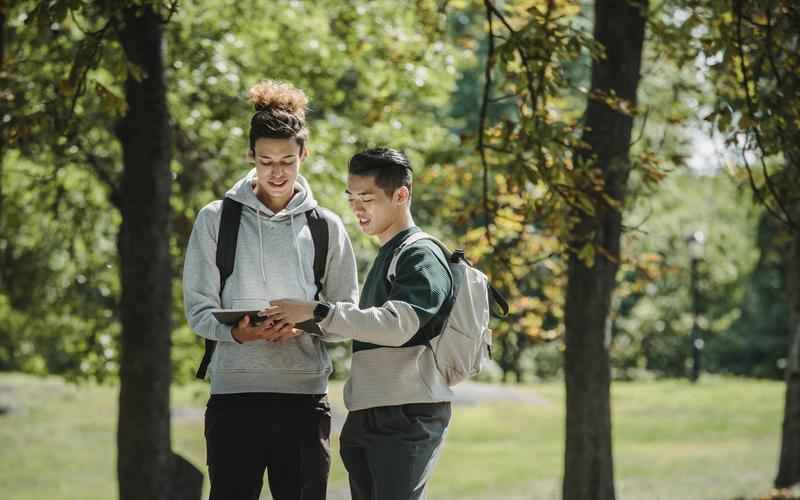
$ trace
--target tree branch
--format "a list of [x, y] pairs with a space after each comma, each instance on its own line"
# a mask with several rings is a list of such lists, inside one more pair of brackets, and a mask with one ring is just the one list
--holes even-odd
[[629, 148], [638, 143], [643, 137], [647, 122], [650, 108], [648, 107], [645, 111], [643, 118], [642, 124], [638, 136], [630, 144]]
[[492, 103], [498, 103], [506, 100], [513, 99], [519, 97], [515, 94], [508, 94], [506, 95], [490, 99], [491, 104]]
[[510, 25], [503, 15], [496, 7], [491, 0], [484, 0], [484, 3], [488, 11], [487, 16], [495, 15], [503, 24], [506, 28], [513, 36], [516, 32]]
[[742, 151], [742, 156], [748, 176], [751, 189], [761, 205], [765, 207], [770, 214], [782, 223], [786, 225], [790, 225], [791, 221], [784, 220], [780, 213], [774, 210], [767, 202], [756, 185], [755, 182], [751, 167], [746, 157], [746, 151]]
[[483, 203], [485, 215], [485, 220], [486, 236], [490, 246], [493, 246], [490, 223], [491, 215], [488, 200], [488, 175], [489, 167], [486, 152], [485, 142], [486, 124], [492, 84], [492, 73], [495, 62], [495, 49], [494, 40], [493, 17], [492, 9], [494, 8], [490, 0], [485, 0], [486, 14], [488, 25], [488, 48], [483, 96], [479, 118], [478, 147], [481, 159], [483, 171]]
[[168, 24], [171, 20], [174, 15], [177, 11], [179, 0], [173, 0], [169, 7], [167, 17], [163, 18], [162, 23], [164, 24]]
[[[748, 111], [751, 119], [756, 120], [755, 115], [755, 106], [750, 91], [750, 82], [747, 70], [743, 45], [742, 28], [743, 13], [742, 0], [735, 0], [735, 7], [737, 18], [736, 35], [736, 39], [740, 62], [740, 69], [742, 73], [743, 83]], [[775, 190], [769, 175], [764, 157], [767, 153], [763, 145], [758, 127], [753, 126], [751, 129], [754, 134], [758, 148], [760, 152], [759, 158], [762, 168], [765, 184], [783, 216], [777, 218], [783, 223], [796, 230], [798, 229], [789, 212], [784, 205], [782, 200]], [[751, 183], [751, 188], [755, 186], [751, 171], [746, 160], [746, 155], [743, 154], [748, 171], [748, 175]], [[756, 189], [757, 196], [774, 216], [775, 213], [761, 196]]]

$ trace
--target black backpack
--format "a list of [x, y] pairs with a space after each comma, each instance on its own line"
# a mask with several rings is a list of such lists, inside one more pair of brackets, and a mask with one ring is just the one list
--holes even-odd
[[[243, 205], [235, 200], [225, 197], [223, 202], [217, 242], [216, 263], [220, 273], [220, 299], [227, 279], [233, 271], [241, 216]], [[329, 236], [327, 222], [317, 207], [305, 213], [315, 249], [313, 268], [316, 287], [315, 300], [318, 300], [325, 271], [329, 242]], [[207, 369], [216, 346], [216, 341], [205, 338], [205, 352], [196, 374], [196, 378], [205, 379]]]

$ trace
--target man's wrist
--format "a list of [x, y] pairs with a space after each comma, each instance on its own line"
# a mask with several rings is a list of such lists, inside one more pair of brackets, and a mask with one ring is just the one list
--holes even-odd
[[238, 326], [235, 326], [230, 329], [231, 336], [236, 343], [242, 344], [243, 342], [239, 339], [237, 334], [238, 328]]
[[318, 302], [313, 311], [313, 322], [320, 323], [327, 317], [330, 312], [332, 308], [332, 304], [325, 302]]

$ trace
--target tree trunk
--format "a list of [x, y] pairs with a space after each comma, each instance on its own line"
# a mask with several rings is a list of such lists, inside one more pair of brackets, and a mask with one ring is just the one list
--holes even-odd
[[[597, 202], [594, 216], [582, 215], [574, 244], [592, 242], [610, 255], [611, 260], [598, 251], [592, 267], [588, 266], [573, 253], [569, 258], [565, 314], [566, 340], [565, 363], [566, 400], [566, 437], [563, 500], [613, 500], [615, 496], [613, 473], [610, 402], [610, 372], [607, 335], [607, 326], [612, 292], [615, 287], [620, 251], [621, 213]], [[592, 61], [591, 91], [606, 94], [612, 91], [635, 106], [644, 36], [646, 1], [638, 8], [628, 0], [596, 0], [594, 38], [606, 48], [606, 57]], [[585, 114], [586, 129], [582, 138], [591, 150], [576, 151], [578, 158], [603, 170], [607, 194], [623, 203], [630, 166], [628, 157], [633, 123], [633, 117], [613, 110], [601, 100], [590, 98]]]
[[[0, 122], [0, 225], [2, 224], [4, 211], [4, 197], [2, 181], [3, 177], [3, 171], [6, 135], [4, 123]], [[5, 63], [5, 34], [6, 14], [5, 5], [0, 0], [0, 72], [6, 71], [4, 63]], [[0, 115], [4, 115], [6, 106], [5, 102], [0, 105]], [[5, 79], [1, 75], [0, 79]], [[3, 281], [0, 281], [1, 286]]]
[[[122, 325], [121, 343], [119, 412], [117, 433], [119, 500], [171, 500], [179, 498], [200, 498], [202, 475], [187, 462], [172, 453], [170, 427], [171, 343], [171, 266], [169, 246], [170, 230], [171, 150], [169, 120], [162, 54], [162, 19], [148, 5], [140, 8], [128, 8], [123, 11], [119, 39], [129, 63], [137, 65], [142, 71], [142, 75], [129, 74], [125, 86], [128, 109], [115, 130], [123, 149], [123, 169], [119, 201], [122, 220], [118, 241], [120, 258], [122, 291], [120, 310]], [[176, 486], [176, 474], [181, 476], [181, 487]]]
[[[773, 485], [779, 488], [790, 487], [800, 482], [800, 232], [794, 231], [790, 252], [785, 261], [787, 275], [785, 280], [786, 294], [790, 311], [791, 333], [786, 374], [786, 387], [784, 417], [782, 429], [781, 451], [779, 461], [779, 470]], [[795, 210], [795, 220], [800, 220], [800, 210]]]
[[503, 346], [502, 355], [499, 360], [499, 364], [503, 374], [502, 382], [507, 384], [507, 376], [512, 373], [514, 373], [514, 357], [512, 353], [513, 348], [510, 336], [510, 333], [507, 333], [501, 337]]

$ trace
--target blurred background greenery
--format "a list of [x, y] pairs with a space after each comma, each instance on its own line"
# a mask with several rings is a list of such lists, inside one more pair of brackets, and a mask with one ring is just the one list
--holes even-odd
[[[185, 323], [180, 285], [184, 251], [197, 210], [223, 194], [247, 169], [248, 87], [265, 78], [289, 80], [309, 95], [310, 156], [302, 168], [320, 202], [343, 216], [356, 250], [362, 278], [378, 245], [360, 233], [343, 196], [347, 159], [362, 148], [384, 145], [405, 150], [415, 167], [414, 217], [418, 225], [465, 251], [511, 299], [512, 316], [495, 325], [494, 361], [478, 379], [542, 397], [544, 404], [482, 403], [459, 410], [432, 498], [558, 498], [563, 453], [565, 306], [569, 254], [591, 263], [604, 249], [590, 245], [574, 247], [571, 206], [587, 204], [585, 194], [555, 195], [558, 187], [574, 188], [594, 175], [568, 152], [580, 148], [581, 117], [588, 102], [599, 99], [634, 120], [627, 194], [620, 202], [600, 189], [606, 204], [621, 213], [623, 233], [615, 289], [605, 331], [614, 390], [615, 453], [621, 498], [728, 498], [767, 492], [777, 454], [783, 381], [791, 364], [790, 339], [797, 327], [791, 313], [794, 229], [773, 217], [782, 198], [798, 206], [797, 141], [785, 140], [800, 129], [798, 94], [800, 48], [779, 19], [799, 19], [793, 2], [769, 1], [742, 15], [741, 2], [666, 0], [637, 3], [648, 21], [636, 109], [614, 96], [590, 93], [592, 66], [605, 57], [592, 35], [596, 2], [541, 0], [474, 1], [315, 0], [154, 2], [123, 2], [126, 9], [155, 9], [163, 20], [163, 67], [171, 137], [169, 247], [172, 273], [171, 334], [173, 409], [188, 408], [190, 417], [174, 420], [176, 448], [202, 468], [202, 425], [195, 419], [206, 389], [192, 379], [203, 345]], [[111, 2], [0, 0], [0, 136], [0, 372], [0, 449], [0, 488], [14, 498], [71, 498], [62, 482], [79, 481], [81, 491], [96, 490], [98, 499], [112, 495], [110, 463], [113, 392], [119, 382], [122, 290], [118, 241], [123, 151], [115, 128], [128, 109], [124, 82], [145, 78], [113, 35], [119, 9]], [[772, 47], [778, 47], [787, 76], [777, 83], [740, 85], [745, 60], [764, 73]], [[541, 100], [519, 101], [528, 77], [519, 44], [533, 47]], [[348, 374], [350, 347], [345, 343], [330, 347], [335, 364], [333, 395]], [[742, 41], [766, 25], [770, 29], [764, 53]], [[703, 376], [698, 387], [687, 384], [699, 352]], [[505, 14], [492, 16], [495, 37], [487, 36], [490, 6]], [[342, 468], [334, 471], [334, 489], [345, 490]], [[484, 100], [487, 73], [494, 79], [492, 99]], [[731, 40], [743, 18], [752, 31]], [[72, 470], [69, 480], [52, 470]], [[105, 415], [85, 422], [86, 414]]]
[[[480, 258], [487, 253], [481, 235], [479, 167], [473, 147], [486, 53], [482, 10], [468, 2], [445, 15], [424, 2], [412, 10], [397, 2], [281, 2], [258, 24], [247, 14], [258, 6], [217, 0], [182, 4], [165, 30], [169, 106], [175, 145], [172, 165], [173, 344], [175, 376], [180, 383], [190, 380], [202, 345], [184, 323], [180, 286], [183, 255], [196, 211], [225, 192], [250, 167], [246, 160], [249, 107], [244, 96], [250, 85], [262, 78], [286, 79], [305, 90], [310, 99], [311, 155], [302, 169], [322, 204], [342, 214], [353, 238], [363, 276], [377, 244], [358, 232], [343, 195], [347, 159], [367, 146], [388, 145], [406, 150], [416, 168], [415, 216], [417, 223]], [[611, 361], [617, 378], [686, 376], [692, 318], [687, 237], [700, 230], [707, 239], [698, 278], [705, 368], [711, 372], [780, 379], [786, 353], [788, 314], [782, 294], [786, 237], [730, 173], [730, 158], [698, 114], [713, 105], [713, 96], [702, 94], [704, 82], [688, 84], [670, 61], [653, 54], [645, 60], [641, 107], [651, 109], [640, 144], [661, 141], [662, 170], [671, 172], [654, 188], [634, 174], [625, 220], [624, 258], [613, 313]], [[113, 134], [114, 112], [102, 86], [119, 97], [119, 76], [104, 67], [86, 69], [89, 88], [75, 107], [75, 131], [38, 130], [57, 137], [31, 137], [6, 150], [3, 167], [2, 287], [0, 291], [0, 370], [112, 381], [117, 372], [119, 325], [116, 306], [120, 290], [116, 236], [120, 218], [109, 198], [109, 188], [86, 161], [98, 161], [112, 177], [119, 171], [119, 146]], [[520, 259], [539, 261], [514, 278], [515, 321], [497, 326], [495, 380], [528, 381], [560, 375], [564, 265], [556, 242], [534, 222], [527, 229], [533, 236]], [[20, 65], [46, 60], [32, 73], [10, 77], [18, 111], [31, 115], [57, 111], [54, 101], [66, 99], [52, 83], [73, 66], [74, 44], [83, 36], [71, 16], [50, 25], [45, 42], [35, 41], [30, 18], [35, 2], [20, 2], [8, 11], [6, 24]], [[588, 53], [567, 69], [579, 85], [588, 79]], [[346, 377], [348, 348], [337, 348], [337, 378]], [[588, 3], [572, 22], [576, 27], [591, 29]], [[119, 48], [110, 43], [105, 56], [114, 63]], [[71, 144], [57, 132], [73, 132], [79, 145]], [[579, 95], [571, 95], [573, 113], [580, 112]], [[496, 225], [518, 231], [515, 223], [498, 220]], [[508, 110], [502, 104], [493, 111], [500, 115]]]

